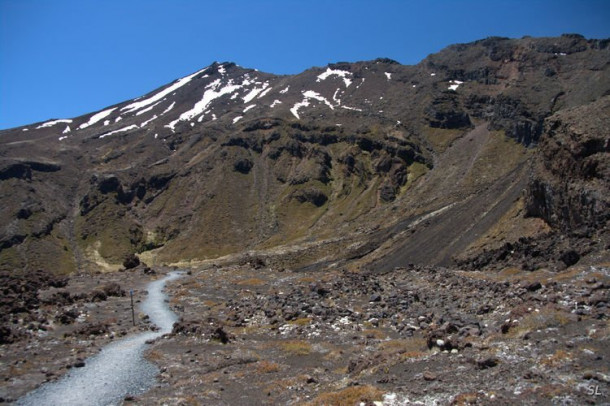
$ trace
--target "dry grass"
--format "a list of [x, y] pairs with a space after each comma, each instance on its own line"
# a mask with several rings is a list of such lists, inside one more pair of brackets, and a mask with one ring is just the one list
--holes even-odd
[[151, 361], [153, 361], [153, 362], [162, 360], [164, 357], [163, 353], [157, 350], [152, 350], [147, 353], [146, 358]]
[[[378, 329], [366, 329], [362, 331], [363, 335], [368, 338], [383, 339], [386, 337], [386, 334], [382, 331]], [[371, 324], [365, 321], [365, 325], [366, 323]]]
[[460, 406], [475, 405], [480, 404], [484, 395], [474, 392], [466, 392], [457, 395], [451, 403], [451, 405]]
[[413, 338], [391, 340], [380, 343], [378, 348], [382, 352], [388, 354], [396, 354], [419, 353], [427, 351], [427, 345], [426, 340], [422, 337], [411, 337]]
[[266, 281], [263, 280], [259, 278], [247, 278], [249, 279], [237, 280], [233, 281], [234, 284], [241, 286], [260, 286], [266, 284]]
[[529, 331], [534, 331], [548, 328], [564, 326], [573, 320], [574, 316], [566, 312], [555, 309], [550, 305], [539, 310], [538, 312], [534, 311], [525, 315], [515, 326], [511, 328], [507, 334], [507, 337], [519, 337]]
[[305, 405], [312, 406], [352, 406], [360, 404], [360, 402], [371, 403], [375, 401], [382, 401], [383, 391], [371, 385], [365, 385], [363, 386], [352, 386], [336, 392], [323, 393], [319, 395], [313, 400]]
[[309, 355], [312, 350], [311, 344], [305, 341], [294, 340], [290, 341], [282, 342], [280, 345], [283, 351], [291, 355], [302, 356]]
[[258, 362], [256, 368], [256, 372], [260, 374], [264, 374], [278, 372], [280, 369], [280, 365], [274, 362], [265, 360], [263, 360]]
[[542, 365], [555, 368], [560, 367], [572, 361], [572, 354], [562, 349], [558, 349], [554, 354], [544, 357], [540, 362]]
[[304, 318], [300, 318], [293, 320], [287, 322], [288, 324], [300, 326], [305, 326], [310, 324], [312, 320], [311, 318], [306, 317]]

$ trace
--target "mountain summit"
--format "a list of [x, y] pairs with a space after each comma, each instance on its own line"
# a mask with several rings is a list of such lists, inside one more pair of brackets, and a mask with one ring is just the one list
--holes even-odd
[[[468, 44], [453, 45], [411, 67], [386, 59], [352, 63], [342, 62], [288, 76], [268, 74], [229, 63], [216, 63], [138, 98], [72, 119], [55, 119], [1, 132], [0, 184], [3, 208], [0, 235], [0, 266], [4, 269], [46, 269], [62, 273], [87, 268], [118, 269], [126, 256], [136, 253], [151, 263], [200, 261], [253, 251], [276, 260], [279, 266], [310, 267], [359, 259], [362, 264], [379, 270], [412, 262], [425, 264], [494, 263], [481, 253], [509, 244], [582, 230], [586, 236], [606, 230], [608, 207], [608, 96], [610, 89], [608, 40], [588, 40], [575, 34], [554, 38], [489, 38]], [[525, 255], [519, 264], [535, 267], [536, 260]], [[568, 248], [549, 242], [558, 257]]]

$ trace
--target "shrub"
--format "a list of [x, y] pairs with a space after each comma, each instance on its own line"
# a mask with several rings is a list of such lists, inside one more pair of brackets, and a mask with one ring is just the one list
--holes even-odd
[[373, 386], [367, 385], [361, 386], [354, 386], [346, 388], [337, 392], [323, 393], [316, 397], [313, 401], [309, 403], [309, 406], [352, 406], [357, 405], [361, 402], [368, 404], [373, 402], [382, 400], [383, 392], [379, 389]]

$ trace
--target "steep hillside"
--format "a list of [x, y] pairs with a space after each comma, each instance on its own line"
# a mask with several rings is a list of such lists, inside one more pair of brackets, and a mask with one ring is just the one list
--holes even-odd
[[[587, 40], [574, 34], [557, 38], [487, 39], [468, 44], [453, 45], [414, 66], [404, 66], [390, 60], [333, 64], [291, 76], [274, 75], [219, 62], [145, 95], [81, 117], [50, 121], [0, 132], [0, 189], [3, 208], [0, 235], [0, 268], [13, 271], [43, 269], [65, 274], [78, 269], [118, 269], [127, 255], [137, 253], [149, 263], [191, 263], [249, 252], [262, 256], [281, 267], [314, 267], [353, 260], [379, 270], [412, 263], [449, 265], [462, 254], [471, 262], [488, 248], [548, 234], [552, 230], [563, 234], [581, 225], [605, 230], [607, 207], [607, 131], [607, 115], [610, 52], [607, 40]], [[554, 146], [566, 137], [585, 149], [570, 158], [571, 148]], [[552, 166], [552, 156], [565, 156], [566, 164]], [[582, 121], [594, 111], [595, 120]]]

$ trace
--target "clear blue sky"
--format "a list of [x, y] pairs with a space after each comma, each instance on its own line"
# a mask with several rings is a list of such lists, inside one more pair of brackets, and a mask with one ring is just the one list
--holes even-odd
[[490, 36], [555, 36], [565, 33], [580, 33], [589, 38], [610, 38], [610, 0], [462, 0], [427, 1], [395, 0], [233, 0], [198, 1], [174, 0], [0, 0], [0, 129], [23, 125], [52, 118], [69, 118], [138, 96], [217, 61], [233, 61], [243, 66], [280, 74], [298, 73], [313, 66], [323, 66], [330, 62], [367, 60], [386, 56], [405, 64], [413, 64], [452, 43], [467, 42]]

